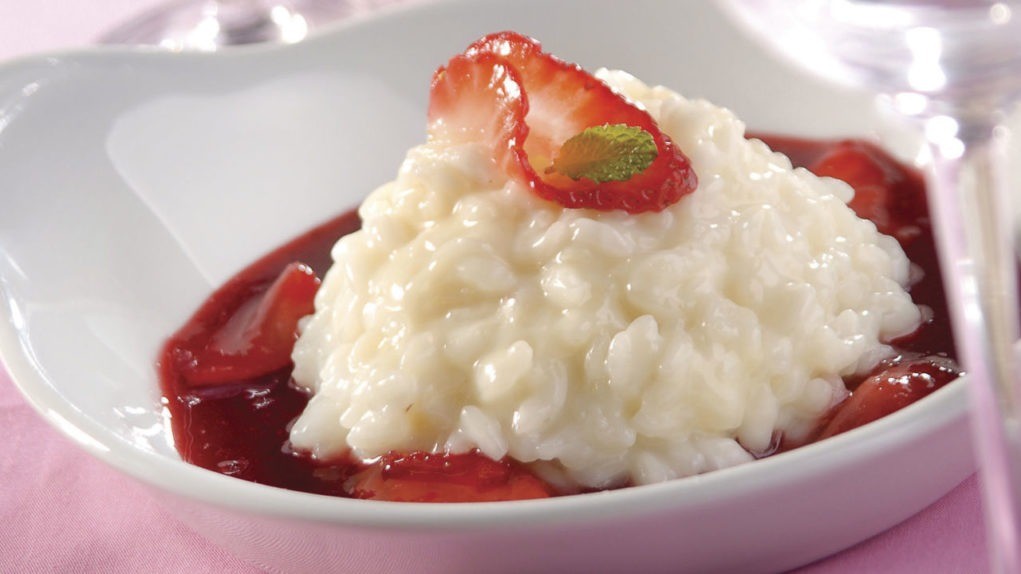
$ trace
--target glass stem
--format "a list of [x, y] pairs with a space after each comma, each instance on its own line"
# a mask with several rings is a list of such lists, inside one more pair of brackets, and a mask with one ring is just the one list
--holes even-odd
[[992, 572], [1020, 572], [1018, 515], [1021, 486], [1018, 473], [1021, 450], [1018, 440], [1019, 389], [1017, 383], [1017, 346], [1019, 327], [1017, 280], [1018, 261], [1015, 255], [1014, 212], [1005, 181], [1004, 129], [993, 124], [960, 122], [955, 134], [931, 127], [947, 126], [946, 116], [931, 120], [926, 129], [933, 167], [930, 173], [929, 191], [944, 279], [949, 296], [957, 350], [968, 377], [974, 450], [979, 463]]

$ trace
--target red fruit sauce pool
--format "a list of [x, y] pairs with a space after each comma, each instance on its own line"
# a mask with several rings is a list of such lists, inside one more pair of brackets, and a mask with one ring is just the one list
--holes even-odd
[[[166, 344], [157, 363], [163, 392], [170, 414], [176, 446], [184, 460], [207, 469], [246, 480], [289, 489], [335, 496], [410, 501], [465, 501], [534, 498], [561, 494], [512, 460], [492, 461], [477, 453], [457, 455], [431, 455], [423, 453], [391, 453], [368, 465], [348, 460], [318, 461], [291, 449], [287, 438], [290, 425], [303, 409], [309, 397], [291, 383], [289, 357], [296, 318], [309, 312], [315, 276], [322, 277], [331, 264], [329, 249], [341, 237], [360, 227], [356, 212], [349, 212], [317, 227], [258, 260], [217, 290]], [[787, 154], [795, 165], [848, 181], [857, 191], [851, 205], [860, 215], [873, 220], [881, 231], [897, 238], [911, 261], [925, 272], [910, 290], [914, 303], [932, 309], [931, 318], [914, 333], [892, 342], [900, 356], [879, 366], [871, 375], [846, 381], [853, 394], [822, 420], [810, 442], [853, 428], [906, 406], [958, 377], [948, 315], [929, 221], [923, 180], [916, 171], [898, 163], [872, 144], [860, 140], [818, 141], [758, 135], [774, 149]], [[778, 450], [799, 446], [778, 438]], [[293, 262], [301, 262], [309, 267], [298, 272]], [[279, 344], [281, 332], [288, 338], [286, 345]], [[286, 269], [288, 280], [276, 280]], [[272, 305], [261, 304], [271, 298], [278, 300]], [[264, 297], [273, 285], [274, 297]], [[245, 327], [252, 320], [259, 328]]]

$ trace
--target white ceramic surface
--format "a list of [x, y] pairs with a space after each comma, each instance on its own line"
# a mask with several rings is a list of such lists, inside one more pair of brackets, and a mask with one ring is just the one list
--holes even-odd
[[164, 419], [153, 363], [159, 345], [218, 283], [290, 236], [358, 203], [369, 190], [393, 176], [406, 149], [423, 138], [428, 82], [433, 70], [480, 35], [507, 28], [538, 37], [550, 51], [586, 66], [624, 68], [644, 79], [730, 106], [756, 130], [816, 136], [870, 134], [876, 125], [868, 98], [822, 85], [772, 60], [740, 36], [709, 3], [639, 1], [623, 5], [612, 0], [440, 2], [357, 22], [297, 46], [252, 48], [226, 54], [187, 55], [121, 50], [82, 52], [29, 59], [0, 67], [0, 329], [0, 355], [21, 390], [46, 419], [101, 459], [148, 484], [181, 518], [214, 541], [273, 571], [344, 570], [373, 563], [377, 571], [457, 572], [496, 571], [772, 571], [790, 568], [844, 548], [904, 519], [935, 500], [971, 473], [963, 388], [958, 382], [900, 413], [837, 438], [745, 466], [655, 486], [552, 500], [481, 505], [408, 505], [335, 499], [275, 489], [220, 476], [180, 462]]

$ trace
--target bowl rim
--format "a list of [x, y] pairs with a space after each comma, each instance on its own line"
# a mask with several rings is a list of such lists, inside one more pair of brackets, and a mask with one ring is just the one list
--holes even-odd
[[[50, 385], [43, 366], [36, 362], [27, 339], [22, 336], [16, 302], [0, 276], [0, 360], [26, 401], [53, 427], [101, 461], [147, 485], [190, 500], [237, 511], [337, 525], [365, 527], [464, 531], [622, 518], [702, 506], [790, 482], [792, 476], [801, 481], [857, 465], [878, 452], [896, 449], [963, 419], [967, 413], [964, 375], [922, 400], [888, 416], [835, 437], [749, 463], [667, 482], [602, 492], [545, 499], [488, 503], [401, 503], [350, 499], [293, 491], [232, 478], [170, 457], [143, 450], [112, 433], [67, 401]], [[93, 62], [123, 63], [164, 58], [220, 59], [243, 58], [306, 46], [350, 28], [407, 16], [438, 6], [464, 4], [470, 0], [438, 0], [405, 6], [398, 2], [365, 16], [350, 18], [296, 45], [257, 45], [217, 53], [171, 54], [157, 48], [95, 47], [19, 58], [0, 64], [0, 81], [20, 69], [36, 67], [48, 74], [64, 65]]]
[[24, 350], [17, 330], [13, 328], [9, 305], [0, 314], [6, 320], [0, 330], [0, 357], [23, 397], [49, 424], [104, 463], [148, 485], [205, 504], [274, 517], [362, 527], [470, 530], [621, 518], [706, 505], [798, 480], [811, 482], [815, 476], [852, 467], [882, 451], [908, 445], [966, 417], [966, 375], [959, 378], [929, 396], [890, 415], [837, 436], [745, 464], [661, 483], [593, 493], [522, 501], [470, 503], [407, 503], [352, 499], [294, 491], [233, 478], [153, 452], [145, 451], [113, 434], [60, 397]]

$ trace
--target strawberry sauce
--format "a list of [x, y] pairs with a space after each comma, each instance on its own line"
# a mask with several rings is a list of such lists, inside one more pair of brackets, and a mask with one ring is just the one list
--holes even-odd
[[290, 424], [303, 410], [308, 400], [307, 394], [290, 384], [290, 366], [257, 377], [216, 385], [193, 386], [185, 379], [181, 356], [191, 356], [189, 350], [212, 338], [222, 325], [247, 302], [261, 297], [284, 269], [294, 261], [302, 261], [321, 277], [331, 265], [330, 248], [341, 237], [358, 229], [360, 222], [355, 212], [349, 212], [311, 230], [256, 261], [215, 292], [165, 346], [158, 364], [165, 404], [170, 412], [175, 445], [184, 460], [207, 469], [255, 482], [308, 492], [343, 496], [342, 483], [355, 470], [351, 464], [319, 465], [309, 457], [294, 455], [287, 446]]
[[[338, 496], [411, 501], [460, 501], [534, 498], [559, 494], [512, 460], [492, 461], [475, 452], [459, 455], [389, 454], [370, 466], [346, 460], [323, 462], [291, 450], [288, 440], [289, 425], [301, 413], [309, 397], [291, 384], [288, 359], [298, 317], [308, 312], [316, 284], [330, 266], [329, 248], [342, 236], [357, 230], [361, 224], [353, 211], [318, 226], [256, 261], [217, 290], [165, 345], [157, 363], [165, 403], [169, 411], [177, 449], [184, 460], [207, 469], [246, 480], [301, 491]], [[948, 317], [927, 210], [923, 180], [915, 170], [899, 164], [875, 146], [859, 140], [819, 141], [756, 135], [799, 165], [849, 182], [857, 191], [851, 207], [899, 240], [910, 260], [921, 269], [921, 278], [910, 290], [915, 303], [931, 310], [931, 319], [910, 335], [892, 343], [900, 355], [878, 366], [873, 373], [846, 382], [853, 395], [832, 410], [807, 442], [840, 433], [890, 413], [933, 392], [958, 376]], [[794, 448], [807, 441], [777, 441], [780, 449]]]

